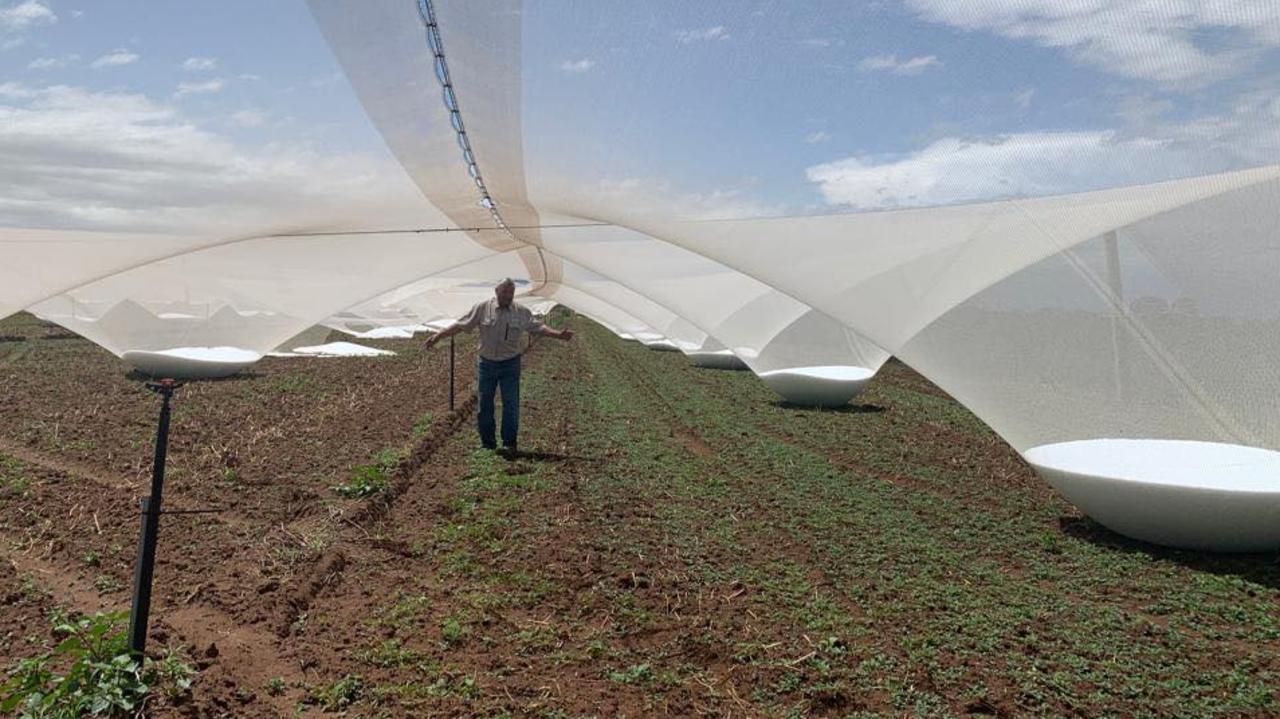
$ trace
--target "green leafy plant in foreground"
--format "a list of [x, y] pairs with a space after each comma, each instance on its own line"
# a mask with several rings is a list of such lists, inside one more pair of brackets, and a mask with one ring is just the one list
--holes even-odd
[[124, 611], [75, 617], [55, 615], [53, 634], [62, 639], [51, 652], [19, 661], [8, 670], [8, 678], [0, 687], [0, 712], [24, 719], [76, 719], [87, 716], [114, 717], [140, 713], [151, 689], [159, 686], [171, 700], [190, 690], [195, 672], [178, 651], [170, 649], [162, 659], [140, 664], [128, 648], [123, 625], [127, 615]]
[[356, 499], [368, 497], [383, 491], [388, 485], [388, 479], [386, 473], [380, 466], [372, 465], [358, 466], [353, 472], [351, 479], [345, 483], [334, 486], [333, 490], [342, 496], [351, 499]]
[[399, 450], [388, 448], [378, 453], [371, 464], [358, 466], [353, 469], [352, 478], [347, 482], [331, 488], [341, 496], [351, 499], [356, 499], [368, 497], [385, 490], [389, 483], [391, 473], [399, 464], [403, 456]]
[[347, 674], [332, 684], [312, 689], [308, 697], [309, 702], [320, 706], [324, 711], [331, 712], [345, 710], [361, 698], [364, 692], [364, 682], [360, 676]]
[[[51, 652], [19, 661], [9, 672], [9, 678], [0, 688], [0, 711], [26, 719], [71, 719], [84, 716], [111, 716], [134, 712], [140, 709], [150, 688], [143, 668], [128, 650], [123, 630], [118, 628], [124, 618], [124, 613], [108, 613], [75, 619], [55, 618], [54, 634], [64, 638]], [[54, 667], [70, 661], [64, 673], [57, 674]]]

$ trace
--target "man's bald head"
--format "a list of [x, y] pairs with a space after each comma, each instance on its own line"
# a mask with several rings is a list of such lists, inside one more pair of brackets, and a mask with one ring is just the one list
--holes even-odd
[[515, 290], [515, 282], [510, 278], [505, 278], [495, 286], [495, 293], [499, 306], [503, 308], [509, 307], [513, 301]]

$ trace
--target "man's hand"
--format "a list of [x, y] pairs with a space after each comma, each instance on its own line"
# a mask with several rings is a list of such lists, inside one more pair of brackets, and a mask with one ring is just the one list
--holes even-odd
[[571, 340], [574, 335], [573, 331], [570, 329], [562, 329], [559, 333], [557, 338], [561, 340]]
[[427, 339], [424, 344], [424, 351], [430, 350], [435, 344], [444, 339], [460, 333], [463, 329], [461, 325], [455, 323], [439, 331]]

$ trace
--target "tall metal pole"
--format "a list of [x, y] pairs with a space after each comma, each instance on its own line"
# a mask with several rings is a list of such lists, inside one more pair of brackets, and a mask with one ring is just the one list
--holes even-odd
[[449, 408], [451, 412], [455, 409], [455, 348], [454, 337], [450, 335], [449, 358]]
[[150, 495], [141, 500], [142, 518], [140, 539], [134, 579], [134, 593], [130, 619], [130, 650], [139, 657], [143, 655], [146, 643], [161, 505], [171, 411], [170, 402], [174, 392], [182, 385], [173, 380], [168, 379], [146, 384], [147, 388], [161, 396], [162, 402], [157, 429]]

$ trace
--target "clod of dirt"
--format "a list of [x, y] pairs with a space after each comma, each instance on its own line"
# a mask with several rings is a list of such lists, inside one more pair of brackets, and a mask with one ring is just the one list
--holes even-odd
[[270, 579], [259, 585], [256, 590], [258, 594], [267, 594], [276, 591], [279, 587], [279, 582], [275, 579]]
[[211, 642], [208, 646], [203, 652], [204, 657], [212, 659], [218, 657], [219, 653], [216, 643]]

